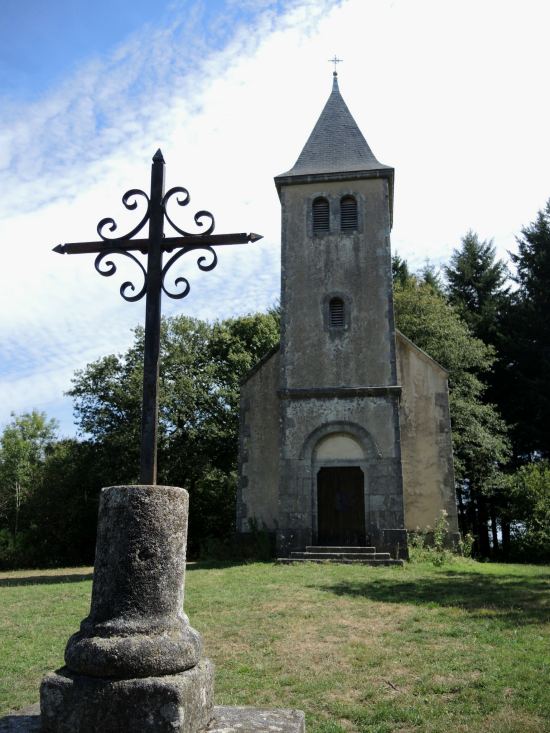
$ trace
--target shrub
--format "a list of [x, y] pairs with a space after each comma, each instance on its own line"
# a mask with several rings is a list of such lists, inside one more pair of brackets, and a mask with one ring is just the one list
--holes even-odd
[[512, 558], [530, 562], [548, 562], [550, 558], [550, 462], [545, 460], [530, 463], [519, 468], [511, 478], [511, 495], [514, 506], [514, 520], [511, 527], [512, 535]]
[[449, 525], [446, 511], [442, 510], [434, 525], [433, 529], [429, 526], [422, 530], [418, 527], [415, 532], [409, 534], [409, 558], [412, 563], [430, 562], [437, 567], [454, 562], [458, 556], [470, 557], [474, 539], [470, 533], [461, 541], [455, 551], [449, 548]]

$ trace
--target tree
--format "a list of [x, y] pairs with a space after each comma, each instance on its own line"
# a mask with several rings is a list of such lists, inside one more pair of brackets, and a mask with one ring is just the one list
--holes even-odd
[[509, 289], [506, 285], [508, 274], [506, 266], [502, 261], [496, 259], [496, 253], [492, 240], [480, 241], [478, 235], [471, 230], [463, 237], [461, 248], [453, 251], [449, 265], [444, 268], [447, 284], [447, 293], [450, 303], [455, 306], [461, 316], [470, 328], [473, 334], [488, 344], [497, 345], [500, 316], [508, 301]]
[[442, 365], [449, 373], [450, 406], [458, 506], [463, 531], [473, 530], [478, 538], [478, 551], [485, 555], [489, 554], [488, 524], [489, 514], [488, 502], [503, 483], [500, 468], [508, 460], [509, 447], [506, 435], [506, 426], [493, 405], [487, 404], [483, 401], [485, 385], [479, 376], [488, 372], [494, 360], [494, 350], [473, 335], [453, 307], [430, 285], [412, 276], [404, 286], [395, 284], [395, 309], [397, 326], [405, 335]]
[[57, 424], [55, 420], [48, 420], [45, 413], [34, 411], [30, 413], [24, 413], [18, 416], [14, 413], [11, 414], [12, 420], [4, 429], [0, 438], [0, 511], [12, 533], [14, 545], [17, 541], [21, 512], [33, 492], [37, 490], [40, 479], [40, 470], [46, 460], [46, 451], [55, 439]]
[[428, 258], [424, 265], [419, 271], [417, 276], [420, 280], [420, 281], [429, 286], [436, 292], [443, 295], [443, 289], [440, 272], [432, 262]]
[[515, 280], [519, 288], [514, 293], [505, 321], [505, 338], [504, 349], [507, 393], [509, 397], [503, 406], [508, 421], [513, 424], [513, 441], [518, 463], [550, 455], [550, 360], [550, 199], [543, 210], [538, 212], [536, 220], [521, 230], [521, 236], [517, 238], [518, 250], [517, 254], [509, 253], [516, 268]]
[[550, 461], [538, 461], [520, 467], [511, 478], [511, 496], [513, 504], [512, 521], [512, 530], [516, 546], [516, 551], [520, 558], [529, 561], [550, 562]]
[[[159, 483], [181, 485], [189, 491], [191, 504], [189, 538], [191, 551], [195, 553], [208, 537], [228, 536], [233, 531], [238, 445], [239, 383], [247, 371], [279, 341], [278, 310], [272, 309], [269, 313], [252, 315], [211, 323], [181, 316], [163, 319], [161, 334], [161, 364], [159, 390]], [[75, 413], [82, 435], [99, 448], [97, 472], [111, 483], [137, 482], [138, 478], [143, 336], [143, 329], [135, 330], [135, 342], [124, 355], [110, 355], [90, 364], [76, 373], [69, 393], [74, 399]]]
[[66, 439], [55, 442], [48, 450], [41, 472], [40, 488], [30, 497], [27, 511], [30, 521], [27, 546], [23, 561], [29, 564], [52, 565], [93, 564], [100, 490], [103, 486], [111, 483], [108, 476], [99, 473], [103, 465], [100, 446], [87, 441], [78, 441], [74, 439]]
[[[496, 404], [500, 414], [503, 403], [508, 397], [503, 374], [505, 359], [503, 355], [503, 320], [510, 302], [507, 266], [496, 258], [496, 252], [492, 240], [481, 241], [476, 233], [471, 230], [463, 238], [459, 249], [454, 249], [449, 265], [444, 268], [446, 279], [446, 292], [449, 302], [453, 305], [469, 328], [473, 335], [494, 348], [494, 362], [491, 369], [483, 372], [483, 378], [487, 385], [487, 391], [483, 398], [484, 403]], [[493, 548], [498, 548], [499, 538], [496, 515], [500, 516], [502, 538], [506, 545], [509, 536], [507, 500], [508, 502], [507, 481], [499, 471], [492, 482], [492, 489], [487, 489], [481, 503], [487, 498], [485, 510], [490, 514]]]
[[392, 274], [393, 282], [398, 284], [404, 286], [409, 278], [410, 274], [407, 262], [396, 253], [392, 257], [391, 263], [392, 267]]

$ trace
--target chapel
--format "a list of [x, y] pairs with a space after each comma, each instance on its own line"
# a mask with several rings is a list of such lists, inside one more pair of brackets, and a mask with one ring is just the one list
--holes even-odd
[[274, 535], [278, 556], [286, 557], [309, 546], [361, 547], [369, 544], [397, 558], [407, 556], [407, 532], [432, 526], [445, 509], [452, 534], [458, 532], [446, 370], [396, 329], [394, 322], [390, 239], [393, 215], [394, 169], [377, 160], [344, 101], [334, 71], [332, 91], [311, 134], [293, 167], [275, 178], [282, 214], [281, 269], [281, 344], [265, 355], [246, 377], [241, 386], [239, 481], [237, 503], [237, 531], [244, 534], [260, 528]]

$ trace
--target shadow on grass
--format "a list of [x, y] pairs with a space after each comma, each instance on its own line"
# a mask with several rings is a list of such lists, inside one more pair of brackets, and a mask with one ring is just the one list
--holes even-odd
[[9, 587], [35, 585], [70, 583], [85, 581], [93, 579], [93, 573], [76, 574], [64, 574], [60, 573], [59, 575], [43, 575], [24, 576], [5, 578], [0, 578], [0, 587]]
[[41, 730], [41, 721], [39, 704], [34, 704], [15, 713], [9, 713], [4, 717], [0, 717], [0, 733], [39, 733]]
[[42, 731], [40, 715], [24, 716], [19, 716], [9, 715], [0, 719], [0, 733], [39, 733]]
[[216, 569], [222, 569], [234, 567], [246, 566], [252, 564], [262, 564], [272, 566], [273, 564], [273, 560], [242, 560], [238, 559], [218, 560], [205, 560], [207, 559], [187, 562], [186, 567], [186, 572], [195, 570]]
[[[58, 574], [53, 572], [47, 575], [37, 575], [6, 577], [0, 579], [0, 587], [9, 587], [51, 584], [80, 582], [82, 581], [93, 580], [93, 573], [69, 573], [61, 571]], [[186, 565], [186, 571], [210, 569], [222, 569], [232, 567], [247, 565], [253, 562], [260, 562], [262, 561], [239, 560], [200, 560], [196, 561], [189, 561]], [[270, 561], [265, 564], [272, 564], [272, 561]]]
[[407, 581], [401, 580], [397, 577], [374, 579], [367, 582], [353, 581], [340, 582], [332, 585], [309, 586], [341, 596], [363, 597], [373, 601], [393, 603], [423, 604], [444, 607], [458, 607], [479, 618], [495, 618], [507, 625], [523, 625], [550, 622], [550, 574], [542, 574], [532, 577], [510, 574], [495, 576], [485, 574], [450, 570], [441, 575]]

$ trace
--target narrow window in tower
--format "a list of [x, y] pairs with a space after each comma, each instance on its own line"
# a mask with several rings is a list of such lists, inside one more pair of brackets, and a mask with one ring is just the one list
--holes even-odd
[[329, 231], [329, 201], [325, 198], [320, 197], [313, 200], [312, 210], [313, 232], [314, 234], [321, 233], [325, 233]]
[[341, 298], [335, 297], [330, 300], [329, 305], [329, 327], [342, 329], [345, 325], [345, 309], [344, 302]]
[[344, 196], [340, 202], [340, 218], [341, 230], [348, 231], [357, 229], [358, 222], [357, 201], [353, 196]]

